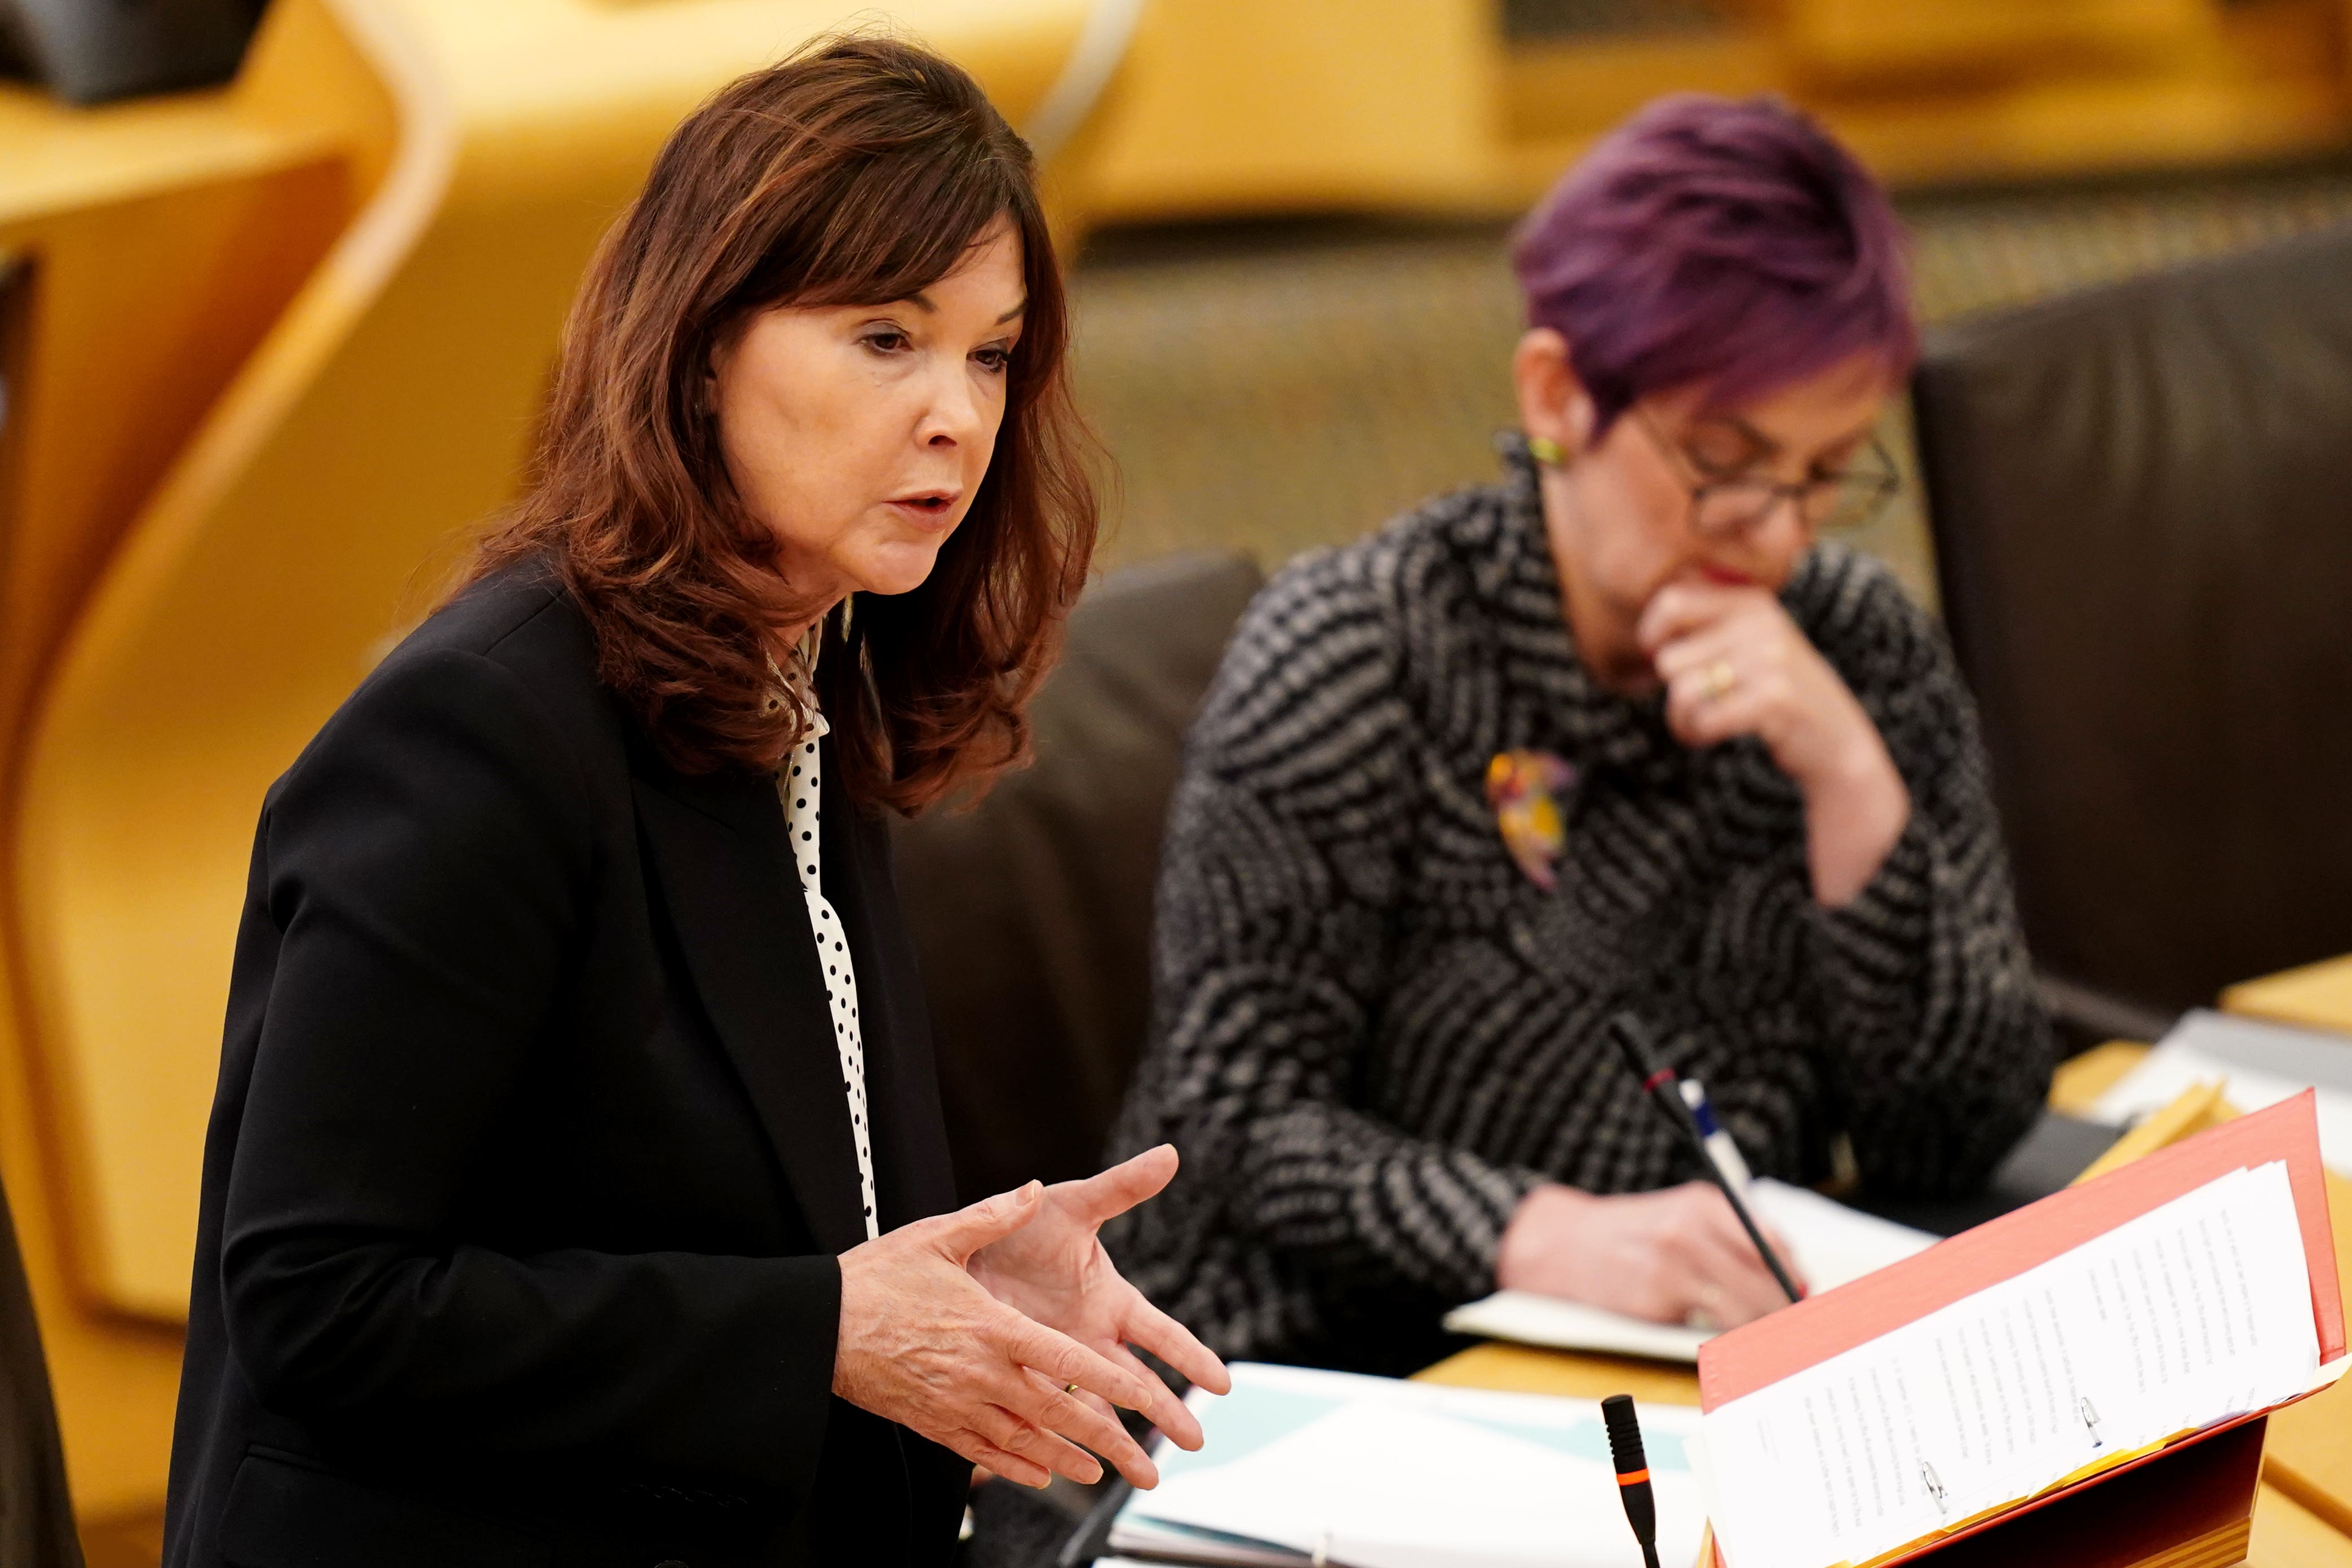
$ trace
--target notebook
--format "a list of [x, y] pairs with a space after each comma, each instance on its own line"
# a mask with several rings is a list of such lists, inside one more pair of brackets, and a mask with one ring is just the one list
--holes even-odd
[[[1641, 1568], [1642, 1558], [1622, 1509], [1599, 1405], [1590, 1401], [1465, 1389], [1305, 1369], [1236, 1363], [1231, 1394], [1191, 1398], [1206, 1440], [1197, 1454], [1162, 1447], [1159, 1488], [1131, 1495], [1111, 1528], [1109, 1552], [1132, 1559], [1257, 1568], [1292, 1568], [1319, 1561], [1341, 1568]], [[1658, 1511], [1661, 1562], [1694, 1563], [1706, 1522], [1685, 1443], [1697, 1432], [1698, 1412], [1685, 1406], [1643, 1406], [1640, 1412]]]
[[[1584, 1304], [1519, 1291], [1503, 1291], [1449, 1311], [1444, 1324], [1451, 1331], [1553, 1348], [1620, 1354], [1692, 1363], [1712, 1333], [1678, 1325], [1657, 1324]], [[1797, 1268], [1814, 1294], [1828, 1290], [1926, 1249], [1939, 1239], [1932, 1235], [1856, 1211], [1805, 1189], [1764, 1178], [1750, 1188], [1755, 1213], [1788, 1241]]]

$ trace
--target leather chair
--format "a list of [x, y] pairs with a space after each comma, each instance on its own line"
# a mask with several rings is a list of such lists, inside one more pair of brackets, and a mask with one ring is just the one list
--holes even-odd
[[1034, 765], [1007, 777], [974, 808], [942, 807], [900, 828], [896, 846], [898, 885], [925, 977], [959, 1188], [969, 1202], [1037, 1177], [1052, 1182], [1095, 1172], [1149, 1028], [1151, 902], [1164, 820], [1180, 768], [1181, 742], [1241, 612], [1263, 580], [1254, 563], [1238, 555], [1183, 555], [1112, 574], [1088, 591], [1072, 615], [1065, 657], [1034, 703]]
[[1917, 434], [1947, 624], [1979, 705], [2027, 933], [2057, 1012], [2092, 1036], [2144, 1033], [2236, 980], [2352, 950], [2352, 226], [1958, 322], [1931, 337], [1914, 385]]
[[117, 0], [95, 5], [84, 0], [0, 0], [0, 67], [36, 76], [69, 102], [86, 105], [131, 95], [196, 87], [225, 81], [235, 74], [263, 11], [263, 0]]

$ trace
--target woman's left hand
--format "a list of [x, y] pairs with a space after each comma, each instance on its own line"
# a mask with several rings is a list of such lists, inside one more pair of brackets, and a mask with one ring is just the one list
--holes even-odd
[[1833, 907], [1853, 900], [1875, 874], [1908, 822], [1911, 800], [1881, 736], [1853, 693], [1769, 592], [1761, 587], [1677, 581], [1654, 595], [1637, 625], [1636, 636], [1667, 689], [1666, 719], [1676, 736], [1690, 747], [1704, 747], [1748, 734], [1756, 737], [1805, 795], [1812, 888], [1818, 902]]
[[[1151, 1304], [1119, 1274], [1097, 1236], [1101, 1224], [1160, 1193], [1179, 1167], [1175, 1148], [1162, 1144], [1089, 1178], [1049, 1185], [1035, 1216], [1020, 1229], [972, 1255], [968, 1266], [972, 1276], [998, 1300], [1146, 1377], [1157, 1377], [1127, 1346], [1141, 1347], [1212, 1393], [1227, 1393], [1232, 1382], [1222, 1362], [1181, 1324]], [[1202, 1439], [1197, 1422], [1178, 1405], [1186, 1426], [1167, 1434], [1181, 1447], [1197, 1448]]]

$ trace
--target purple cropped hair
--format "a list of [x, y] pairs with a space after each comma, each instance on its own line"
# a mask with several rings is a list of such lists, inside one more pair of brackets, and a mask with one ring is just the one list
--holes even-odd
[[1856, 160], [1809, 118], [1774, 98], [1731, 100], [1692, 92], [1655, 100], [1591, 149], [1519, 227], [1512, 255], [1532, 326], [1554, 328], [1568, 341], [1572, 367], [1596, 405], [1596, 436], [1639, 398], [1686, 385], [1705, 384], [1711, 406], [1731, 407], [1864, 353], [1881, 359], [1892, 382], [1906, 375], [1917, 353], [1903, 229], [1884, 191]]

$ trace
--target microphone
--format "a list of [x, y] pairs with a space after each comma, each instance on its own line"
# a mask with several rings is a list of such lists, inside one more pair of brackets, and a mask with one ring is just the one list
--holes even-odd
[[1647, 1568], [1660, 1568], [1655, 1545], [1656, 1520], [1654, 1500], [1633, 1400], [1622, 1393], [1603, 1399], [1601, 1404], [1623, 1508]]

